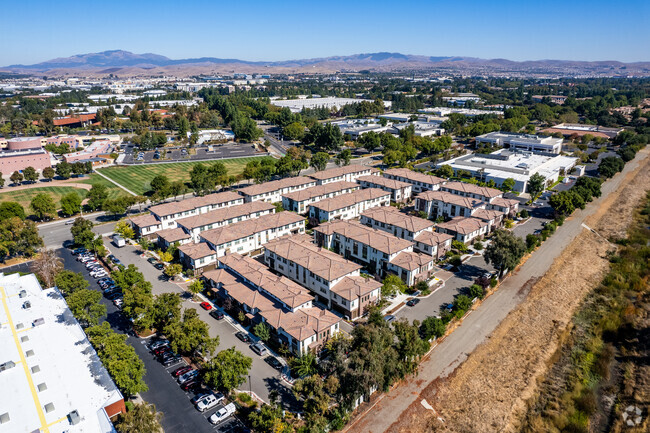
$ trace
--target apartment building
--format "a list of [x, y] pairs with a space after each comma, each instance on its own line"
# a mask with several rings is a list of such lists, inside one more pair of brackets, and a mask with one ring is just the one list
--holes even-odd
[[282, 195], [293, 192], [298, 191], [316, 186], [316, 181], [308, 177], [299, 176], [301, 177], [291, 177], [250, 186], [239, 190], [244, 197], [245, 202], [262, 201], [271, 203], [282, 202]]
[[152, 207], [148, 210], [160, 221], [163, 230], [176, 227], [176, 220], [189, 217], [195, 216], [219, 209], [244, 204], [244, 198], [236, 192], [229, 191], [206, 195], [201, 197], [195, 197], [183, 200], [160, 204]]
[[340, 318], [325, 309], [313, 306], [313, 297], [308, 290], [287, 278], [273, 274], [264, 265], [253, 259], [234, 253], [219, 259], [220, 268], [203, 274], [210, 287], [223, 298], [233, 300], [238, 308], [245, 313], [253, 325], [262, 322], [271, 328], [271, 338], [281, 345], [286, 346], [295, 356], [300, 356], [309, 351], [317, 352], [320, 347], [340, 331]]
[[289, 278], [307, 288], [312, 292], [317, 300], [353, 320], [358, 318], [365, 314], [367, 306], [376, 303], [380, 298], [381, 283], [371, 278], [365, 278], [360, 275], [361, 266], [313, 243], [311, 237], [306, 235], [299, 235], [280, 238], [269, 243], [265, 247], [265, 263], [273, 270]]
[[518, 213], [519, 205], [519, 201], [512, 199], [508, 199], [501, 197], [495, 197], [491, 202], [487, 204], [486, 209], [492, 210], [496, 210], [502, 213], [507, 217], [514, 217]]
[[264, 202], [249, 202], [240, 205], [222, 208], [195, 216], [178, 219], [176, 223], [178, 227], [183, 229], [192, 236], [194, 242], [198, 242], [200, 234], [205, 231], [221, 227], [235, 223], [261, 217], [262, 216], [275, 213], [275, 207], [273, 204]]
[[488, 232], [491, 232], [503, 226], [504, 216], [502, 212], [496, 210], [482, 209], [478, 209], [472, 216], [481, 220], [488, 223]]
[[410, 251], [405, 251], [397, 255], [394, 259], [387, 263], [387, 270], [395, 274], [403, 280], [408, 286], [412, 286], [420, 281], [425, 281], [429, 279], [436, 268], [435, 265], [435, 258], [430, 255]]
[[202, 271], [214, 268], [218, 258], [230, 253], [236, 253], [244, 255], [259, 252], [263, 246], [272, 240], [290, 234], [301, 234], [305, 232], [305, 221], [303, 217], [291, 212], [282, 212], [269, 214], [253, 219], [243, 221], [203, 232], [199, 236], [200, 242], [196, 244], [189, 244], [179, 247], [181, 262], [188, 268], [197, 271]]
[[487, 234], [490, 228], [489, 223], [478, 218], [470, 217], [456, 217], [449, 221], [437, 225], [437, 231], [451, 235], [455, 238], [454, 239], [467, 244], [472, 242], [478, 238]]
[[162, 230], [162, 223], [154, 215], [150, 214], [144, 214], [146, 215], [141, 215], [130, 218], [129, 221], [134, 231], [135, 237], [138, 238], [144, 237], [148, 239], [152, 238], [156, 232]]
[[364, 188], [376, 188], [391, 193], [391, 201], [398, 203], [406, 203], [411, 199], [412, 193], [412, 185], [408, 183], [393, 179], [391, 179], [381, 176], [362, 176], [357, 178], [357, 182]]
[[162, 230], [156, 233], [157, 237], [157, 242], [160, 248], [165, 250], [174, 244], [183, 245], [190, 243], [194, 241], [191, 235], [187, 233], [184, 229], [180, 227], [176, 227]]
[[440, 178], [435, 176], [417, 172], [406, 168], [393, 168], [395, 169], [390, 169], [383, 172], [383, 177], [411, 184], [413, 194], [419, 193], [425, 191], [431, 191], [438, 190], [445, 183], [445, 179]]
[[330, 221], [337, 219], [342, 219], [344, 220], [358, 218], [361, 213], [368, 209], [381, 206], [389, 206], [391, 193], [375, 188], [368, 188], [359, 190], [332, 198], [323, 200], [309, 206], [309, 216], [310, 220], [316, 223]]
[[448, 182], [441, 186], [440, 190], [464, 197], [473, 198], [490, 204], [495, 198], [503, 198], [503, 192], [497, 189], [479, 186], [478, 185], [469, 183], [455, 181], [453, 182]]
[[339, 181], [316, 186], [298, 191], [289, 193], [282, 195], [282, 205], [284, 209], [303, 214], [307, 212], [309, 206], [323, 200], [358, 190], [360, 187], [358, 183], [343, 181]]
[[425, 231], [414, 239], [415, 244], [414, 249], [415, 251], [432, 256], [437, 260], [439, 260], [445, 256], [447, 252], [451, 250], [451, 247], [453, 236], [445, 233], [430, 231]]
[[486, 208], [486, 202], [475, 198], [462, 196], [445, 191], [427, 191], [417, 195], [415, 207], [418, 211], [425, 212], [429, 218], [436, 219], [440, 217], [447, 218], [453, 218], [458, 216], [467, 217], [472, 216], [477, 210]]
[[361, 165], [349, 165], [345, 166], [337, 167], [325, 170], [309, 175], [313, 180], [314, 178], [319, 185], [324, 185], [329, 183], [345, 181], [348, 182], [355, 182], [357, 178], [363, 176], [376, 175], [376, 176], [380, 175], [379, 171], [375, 168]]

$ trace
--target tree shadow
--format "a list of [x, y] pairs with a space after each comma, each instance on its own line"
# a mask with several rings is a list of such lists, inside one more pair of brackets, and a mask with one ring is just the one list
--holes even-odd
[[285, 384], [277, 377], [270, 377], [262, 379], [264, 382], [267, 389], [270, 391], [274, 390], [278, 392], [280, 404], [284, 409], [295, 412], [301, 410], [301, 406], [299, 402], [294, 395], [290, 388]]

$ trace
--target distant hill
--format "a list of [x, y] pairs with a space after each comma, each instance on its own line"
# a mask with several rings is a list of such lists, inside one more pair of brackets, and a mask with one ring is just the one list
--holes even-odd
[[545, 60], [517, 62], [505, 59], [485, 59], [466, 57], [436, 57], [384, 52], [269, 62], [255, 62], [237, 59], [229, 59], [210, 57], [179, 59], [175, 60], [161, 55], [151, 53], [137, 54], [122, 50], [111, 50], [98, 53], [81, 54], [63, 58], [58, 58], [32, 65], [12, 65], [0, 68], [1, 72], [55, 75], [105, 75], [110, 73], [125, 76], [168, 74], [183, 76], [199, 74], [242, 72], [293, 73], [318, 72], [322, 73], [343, 72], [353, 72], [364, 70], [379, 72], [426, 70], [483, 74], [540, 74], [589, 75], [650, 75], [650, 62], [626, 63], [615, 61], [600, 61], [596, 62], [578, 61]]

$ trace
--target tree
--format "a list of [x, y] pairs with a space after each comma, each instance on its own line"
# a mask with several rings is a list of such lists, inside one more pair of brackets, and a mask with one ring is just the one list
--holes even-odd
[[471, 298], [477, 298], [482, 299], [484, 295], [484, 288], [477, 284], [472, 284], [469, 288], [469, 293]]
[[163, 174], [156, 175], [151, 181], [150, 184], [152, 190], [155, 195], [163, 199], [168, 197], [170, 195], [170, 186], [171, 188], [170, 182], [167, 176]]
[[29, 182], [35, 182], [38, 180], [39, 176], [34, 167], [28, 166], [23, 171], [23, 175], [25, 180]]
[[51, 167], [47, 167], [43, 169], [42, 173], [43, 177], [49, 181], [50, 181], [54, 178], [55, 174], [55, 170]]
[[17, 217], [24, 221], [25, 217], [26, 217], [24, 209], [19, 203], [10, 201], [0, 203], [0, 221], [8, 219], [13, 217]]
[[325, 170], [329, 161], [330, 157], [328, 153], [324, 152], [317, 152], [311, 159], [310, 164], [316, 171], [320, 171]]
[[284, 421], [282, 408], [276, 405], [263, 404], [258, 412], [254, 410], [249, 413], [248, 419], [255, 432], [264, 433], [274, 433], [287, 432], [291, 431], [289, 425]]
[[300, 140], [304, 137], [305, 133], [304, 125], [298, 122], [293, 122], [283, 128], [282, 133], [284, 136], [290, 140]]
[[22, 220], [18, 217], [12, 217], [4, 220], [0, 220], [0, 258], [4, 259], [8, 257], [21, 256], [32, 256], [37, 252], [37, 248], [43, 246], [43, 241], [39, 234], [35, 223], [28, 220]]
[[176, 352], [182, 353], [190, 355], [198, 350], [204, 355], [211, 355], [219, 344], [219, 337], [211, 338], [209, 335], [209, 326], [201, 320], [195, 309], [184, 309], [182, 320], [172, 320], [164, 327], [164, 332], [170, 341], [171, 348]]
[[32, 200], [30, 204], [30, 208], [37, 219], [42, 220], [48, 219], [54, 217], [56, 213], [56, 207], [54, 201], [50, 195], [46, 193], [38, 193]]
[[69, 216], [73, 215], [80, 212], [81, 206], [82, 201], [80, 196], [75, 192], [71, 192], [61, 197], [61, 209], [63, 214]]
[[135, 235], [134, 231], [131, 225], [125, 221], [119, 221], [116, 225], [114, 231], [126, 239], [132, 239], [136, 236]]
[[127, 209], [133, 204], [133, 198], [129, 196], [123, 196], [125, 195], [112, 199], [105, 199], [102, 205], [102, 210], [110, 214], [115, 218], [126, 213]]
[[[179, 196], [181, 196], [186, 193], [188, 189], [187, 187], [183, 181], [179, 180], [171, 183], [169, 189], [169, 194], [175, 198]], [[137, 203], [137, 198], [136, 201]]]
[[56, 165], [56, 174], [63, 179], [68, 179], [71, 177], [72, 171], [72, 166], [68, 163], [64, 161]]
[[253, 333], [263, 341], [268, 341], [271, 335], [269, 326], [264, 323], [265, 322], [259, 322], [253, 329]]
[[502, 276], [506, 269], [513, 270], [519, 262], [525, 253], [526, 249], [525, 243], [521, 238], [517, 237], [511, 232], [507, 230], [500, 229], [494, 233], [490, 244], [485, 250], [484, 257], [487, 263], [492, 263], [499, 271]]
[[37, 274], [42, 283], [48, 288], [53, 286], [55, 283], [55, 278], [58, 273], [62, 271], [63, 267], [63, 263], [55, 250], [47, 249], [42, 249], [39, 256], [33, 261], [30, 267], [33, 273]]
[[454, 173], [453, 168], [449, 165], [445, 164], [438, 168], [436, 172], [437, 175], [443, 178], [449, 178], [453, 177]]
[[81, 217], [77, 217], [74, 222], [70, 229], [72, 234], [75, 245], [82, 246], [88, 249], [91, 249], [95, 235], [92, 231], [94, 224], [90, 221], [86, 219]]
[[532, 199], [533, 198], [537, 197], [540, 193], [544, 191], [545, 187], [545, 183], [546, 181], [544, 177], [538, 173], [534, 173], [530, 178], [528, 182], [528, 191]]
[[512, 190], [514, 187], [516, 182], [515, 181], [513, 178], [507, 178], [502, 182], [501, 189], [502, 191], [507, 192], [512, 191]]
[[465, 312], [471, 307], [472, 303], [471, 299], [468, 296], [464, 295], [459, 295], [454, 299], [453, 306], [453, 307], [456, 312], [460, 312], [464, 313]]
[[0, 173], [0, 187], [1, 189], [4, 185], [5, 184], [5, 180], [1, 172]]
[[336, 157], [336, 161], [337, 165], [342, 166], [346, 166], [350, 164], [350, 162], [352, 155], [351, 151], [348, 149], [343, 149]]
[[331, 395], [337, 391], [338, 387], [338, 379], [331, 375], [326, 382], [319, 375], [315, 374], [296, 381], [292, 389], [294, 396], [301, 402], [304, 416], [308, 426], [320, 425], [325, 421], [324, 416], [329, 409], [332, 402]]
[[10, 177], [10, 179], [12, 182], [12, 183], [17, 185], [23, 182], [23, 176], [19, 171], [15, 171]]
[[213, 388], [229, 392], [241, 385], [245, 381], [252, 364], [252, 359], [244, 355], [233, 347], [228, 349], [221, 351], [205, 365], [204, 380], [207, 385]]
[[373, 131], [369, 131], [358, 138], [357, 143], [366, 149], [370, 152], [372, 152], [381, 146], [381, 135]]
[[203, 164], [199, 163], [199, 164], [194, 165], [190, 172], [190, 183], [192, 188], [197, 195], [202, 195], [210, 191], [215, 186], [211, 182], [210, 176], [208, 174], [208, 168]]
[[183, 268], [180, 264], [171, 264], [164, 268], [164, 274], [170, 278], [172, 278], [181, 273]]
[[439, 338], [443, 336], [446, 329], [446, 325], [441, 318], [429, 316], [424, 320], [420, 326], [419, 331], [423, 339], [428, 340], [432, 338], [432, 337]]
[[414, 373], [417, 369], [418, 360], [426, 353], [429, 348], [429, 344], [420, 338], [418, 327], [414, 324], [410, 324], [406, 318], [394, 322], [395, 335], [397, 339], [396, 349], [398, 357], [402, 361], [399, 365], [401, 376]]
[[152, 307], [148, 312], [152, 326], [156, 329], [161, 331], [166, 328], [169, 323], [180, 321], [181, 319], [181, 299], [179, 294], [175, 293], [164, 293], [155, 297]]
[[118, 432], [123, 433], [163, 433], [163, 429], [160, 423], [162, 417], [162, 413], [156, 411], [155, 405], [144, 403], [137, 404], [130, 410], [125, 413], [120, 414], [116, 423], [115, 426]]
[[106, 314], [106, 306], [98, 302], [102, 299], [102, 294], [98, 291], [87, 289], [80, 289], [70, 294], [66, 299], [68, 306], [75, 317], [84, 327], [93, 326], [97, 325], [99, 323], [99, 319]]
[[108, 196], [108, 191], [106, 186], [102, 184], [93, 184], [91, 188], [88, 192], [86, 197], [88, 201], [87, 202], [88, 207], [92, 210], [95, 211], [102, 208], [103, 205]]
[[204, 288], [204, 286], [201, 280], [195, 279], [188, 287], [190, 292], [195, 296], [202, 292]]
[[602, 159], [598, 167], [598, 171], [601, 177], [607, 178], [611, 178], [617, 173], [623, 170], [625, 163], [622, 159], [614, 156], [610, 156]]
[[317, 372], [317, 360], [314, 354], [310, 352], [306, 352], [301, 356], [294, 358], [292, 362], [292, 368], [298, 376], [303, 377], [311, 375]]
[[566, 216], [571, 214], [577, 208], [584, 208], [585, 204], [584, 198], [573, 187], [571, 190], [560, 192], [552, 195], [549, 199], [549, 205], [554, 209], [556, 216]]
[[403, 293], [406, 289], [406, 284], [396, 275], [392, 274], [388, 274], [383, 280], [383, 284], [381, 290], [382, 296], [386, 297], [395, 295], [399, 293]]
[[69, 270], [63, 270], [56, 274], [54, 278], [54, 282], [57, 287], [60, 291], [66, 295], [70, 295], [75, 292], [84, 289], [88, 287], [89, 283], [88, 281], [84, 279], [83, 275]]
[[344, 143], [343, 136], [339, 127], [328, 122], [324, 125], [317, 123], [311, 128], [309, 134], [313, 140], [309, 142], [313, 141], [317, 149], [334, 151], [340, 149]]
[[101, 325], [93, 326], [86, 329], [86, 334], [94, 347], [99, 357], [120, 390], [126, 396], [130, 396], [147, 390], [147, 386], [143, 379], [145, 372], [144, 364], [137, 354], [132, 346], [126, 343], [127, 335], [115, 333], [110, 327], [109, 322], [103, 322]]

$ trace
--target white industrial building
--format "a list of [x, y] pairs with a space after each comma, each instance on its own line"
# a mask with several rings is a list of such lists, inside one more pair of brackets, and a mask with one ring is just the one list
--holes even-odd
[[0, 310], [0, 432], [101, 433], [116, 432], [110, 419], [126, 410], [123, 397], [103, 365], [81, 326], [73, 315], [60, 292], [55, 288], [42, 289], [34, 273], [22, 276], [18, 273], [7, 275], [0, 273], [0, 295], [3, 306]]
[[515, 180], [514, 192], [526, 192], [529, 179], [533, 174], [538, 173], [544, 177], [548, 186], [557, 181], [561, 175], [567, 174], [575, 167], [579, 160], [578, 158], [569, 157], [548, 153], [536, 153], [528, 151], [514, 151], [507, 149], [501, 149], [490, 154], [473, 154], [465, 155], [446, 161], [441, 162], [436, 165], [437, 169], [444, 165], [450, 165], [456, 174], [459, 170], [467, 171], [474, 177], [485, 182], [493, 180], [498, 187], [507, 179], [511, 178]]
[[[353, 98], [324, 97], [320, 98], [295, 99], [281, 100], [275, 100], [271, 101], [272, 104], [281, 108], [288, 107], [293, 112], [299, 112], [305, 109], [325, 108], [330, 109], [335, 107], [339, 108], [348, 105], [364, 102], [375, 102], [372, 100]], [[389, 101], [383, 101], [385, 108], [390, 108], [392, 103]]]
[[476, 137], [476, 144], [483, 143], [493, 144], [511, 149], [524, 150], [536, 152], [545, 152], [557, 154], [561, 153], [562, 147], [563, 139], [549, 136], [541, 136], [526, 134], [520, 134], [504, 132], [490, 132]]

